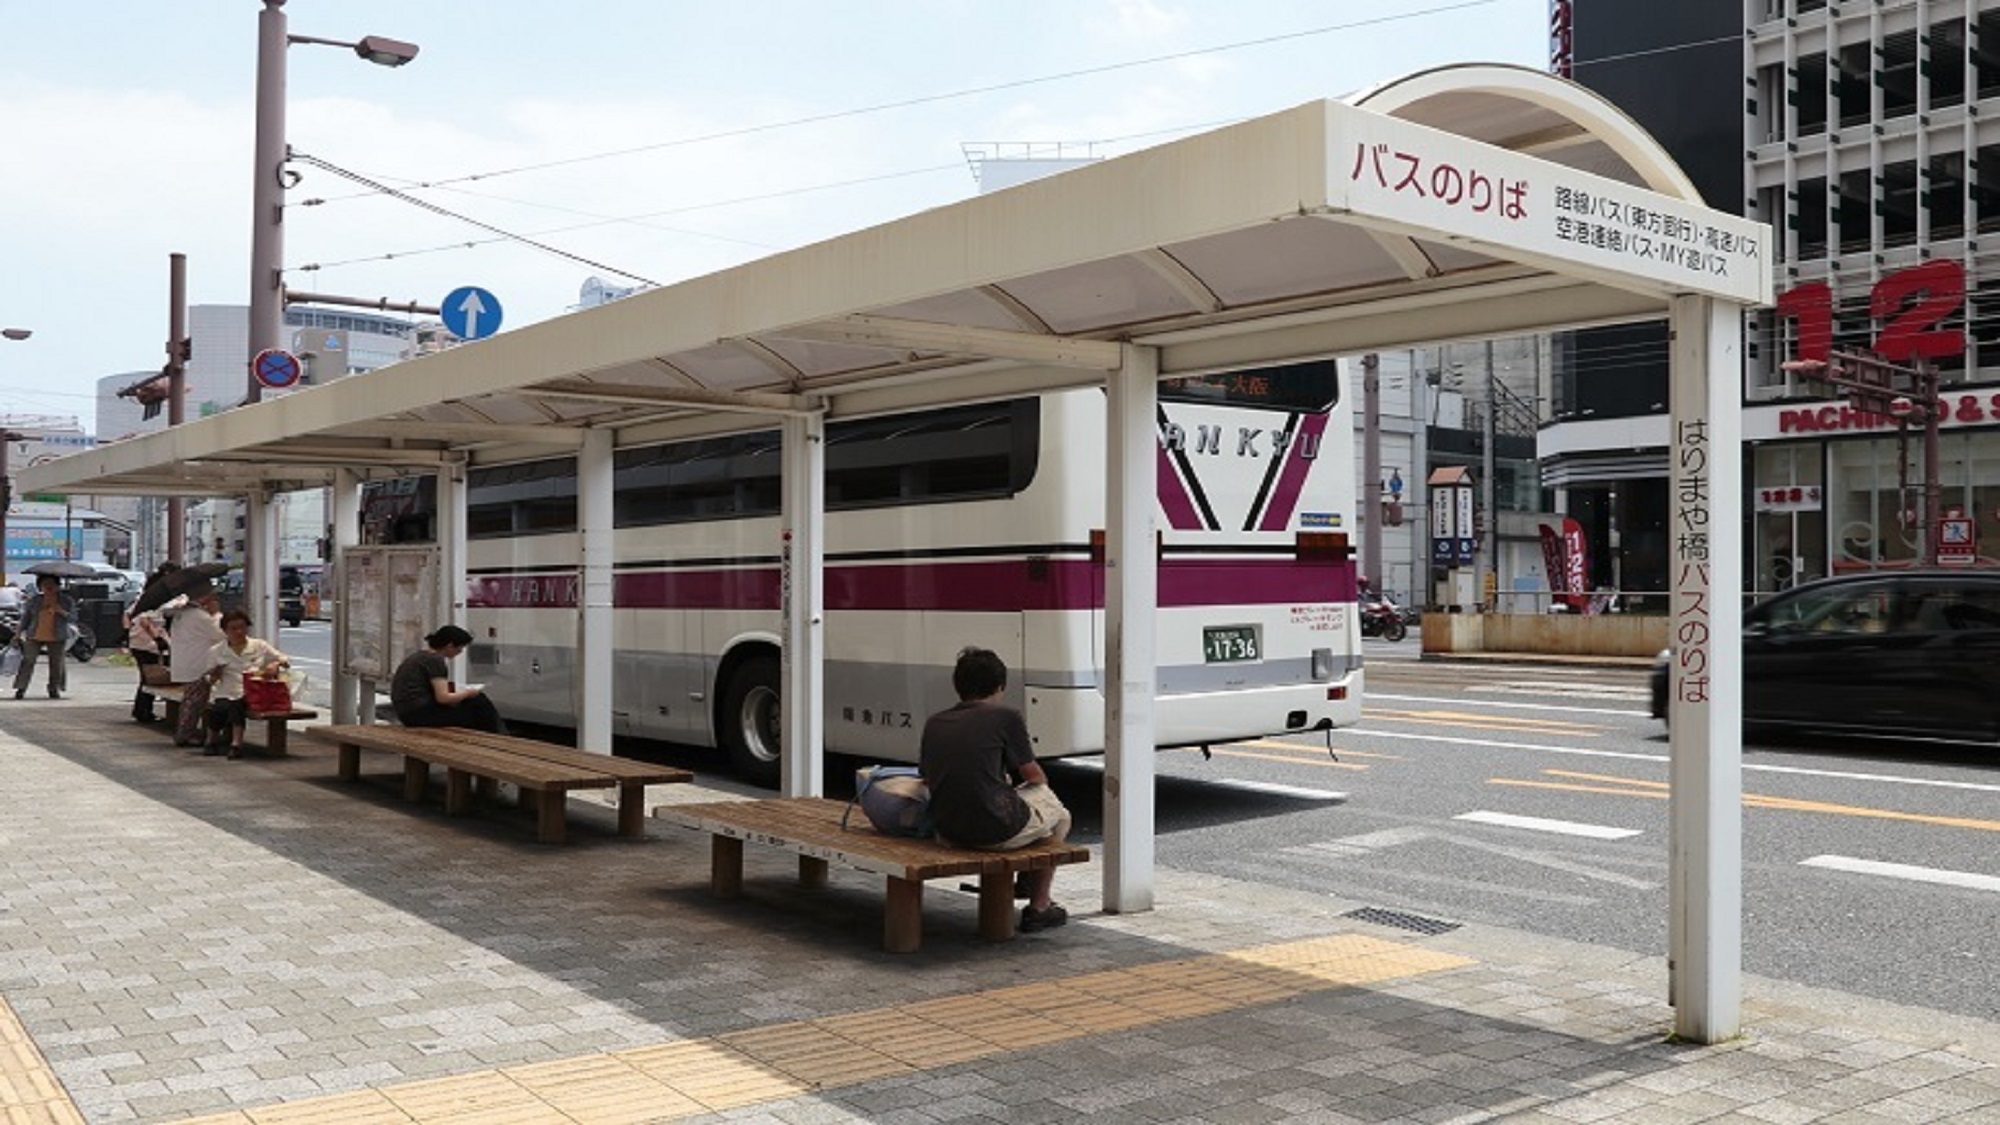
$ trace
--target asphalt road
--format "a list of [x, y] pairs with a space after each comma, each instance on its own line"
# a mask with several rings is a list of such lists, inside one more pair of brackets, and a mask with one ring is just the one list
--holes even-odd
[[[1159, 762], [1158, 853], [1163, 864], [1328, 893], [1423, 919], [1488, 922], [1636, 951], [1665, 954], [1667, 941], [1667, 744], [1660, 724], [1646, 716], [1644, 670], [1417, 662], [1414, 640], [1397, 647], [1370, 641], [1365, 719], [1331, 738], [1285, 738], [1217, 748], [1209, 761], [1197, 751], [1166, 751]], [[1744, 757], [1744, 928], [1747, 971], [1991, 1019], [2000, 1012], [2000, 753], [1815, 739], [1748, 744]], [[1101, 829], [1092, 769], [1064, 765], [1060, 785], [1093, 843]]]
[[[1667, 745], [1661, 725], [1647, 716], [1643, 669], [1419, 662], [1415, 639], [1395, 645], [1370, 640], [1365, 716], [1358, 726], [1325, 736], [1285, 738], [1160, 754], [1156, 803], [1158, 856], [1162, 864], [1325, 893], [1423, 919], [1488, 922], [1645, 953], [1665, 954], [1667, 941]], [[1744, 751], [1744, 963], [1750, 972], [1989, 1019], [2000, 1015], [2000, 752], [1806, 738], [1778, 741], [1759, 738]], [[1077, 818], [1077, 839], [1102, 841], [1101, 759], [1055, 763], [1050, 775]], [[310, 622], [277, 638], [325, 691], [330, 630]], [[659, 755], [705, 773], [722, 769], [713, 755], [666, 749]], [[830, 789], [846, 771], [828, 766]]]

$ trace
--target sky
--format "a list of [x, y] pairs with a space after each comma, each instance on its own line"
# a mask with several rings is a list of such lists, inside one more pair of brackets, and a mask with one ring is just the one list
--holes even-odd
[[[1545, 67], [1547, 0], [568, 0], [287, 0], [290, 33], [346, 41], [377, 34], [416, 43], [421, 53], [404, 68], [370, 66], [345, 49], [297, 43], [288, 50], [287, 136], [302, 180], [286, 195], [286, 283], [291, 289], [434, 305], [460, 285], [478, 285], [500, 298], [503, 332], [574, 309], [583, 281], [672, 283], [965, 198], [977, 190], [966, 147], [1113, 157], [1319, 98], [1338, 97], [1428, 67], [1475, 60]], [[168, 254], [187, 254], [190, 304], [247, 304], [255, 63], [260, 0], [0, 0], [9, 48], [0, 58], [0, 327], [32, 330], [27, 341], [0, 340], [0, 415], [75, 415], [92, 430], [99, 378], [160, 367], [168, 328]], [[452, 214], [441, 214], [354, 180], [356, 176]]]

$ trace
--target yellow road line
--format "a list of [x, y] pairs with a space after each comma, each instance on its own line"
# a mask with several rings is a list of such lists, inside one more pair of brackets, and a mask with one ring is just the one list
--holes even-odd
[[1020, 1050], [1286, 1000], [1316, 992], [1383, 982], [1471, 965], [1468, 958], [1355, 934], [1342, 934], [1019, 985], [824, 1018], [751, 1028], [723, 1035], [409, 1083], [192, 1119], [183, 1125], [410, 1125], [449, 1121], [587, 1122], [602, 1125], [656, 1121], [719, 1112]]
[[[1246, 746], [1270, 749], [1284, 749], [1299, 753], [1325, 754], [1324, 747], [1307, 746], [1296, 743], [1267, 738], [1251, 740], [1229, 744], [1236, 746]], [[1387, 760], [1402, 760], [1402, 756], [1378, 752], [1367, 752], [1338, 747], [1337, 753], [1345, 757], [1354, 757]]]
[[1368, 708], [1367, 718], [1399, 720], [1430, 723], [1435, 725], [1556, 734], [1568, 734], [1584, 737], [1597, 737], [1608, 728], [1602, 725], [1560, 720], [1517, 718], [1441, 710], [1415, 711]]
[[[1741, 798], [1745, 807], [1857, 817], [1984, 831], [2000, 832], [2000, 820], [1927, 814], [1750, 793], [1744, 793]], [[1489, 784], [1547, 789], [1561, 791], [1668, 799], [1670, 783], [1552, 769], [1542, 771], [1547, 775], [1610, 783], [1599, 785], [1500, 778], [1489, 778]]]

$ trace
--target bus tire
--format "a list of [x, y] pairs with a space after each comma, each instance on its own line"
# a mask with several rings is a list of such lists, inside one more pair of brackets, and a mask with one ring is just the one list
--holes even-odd
[[775, 657], [759, 656], [744, 661], [732, 673], [723, 696], [718, 733], [721, 746], [728, 756], [735, 773], [746, 782], [774, 790], [779, 785], [782, 748], [780, 729], [781, 702], [779, 682], [779, 663]]

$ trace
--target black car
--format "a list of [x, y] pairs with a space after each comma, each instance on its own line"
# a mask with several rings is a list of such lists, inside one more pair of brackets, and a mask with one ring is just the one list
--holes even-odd
[[[280, 567], [279, 588], [279, 618], [284, 625], [297, 627], [305, 618], [304, 583], [298, 567], [288, 565]], [[248, 609], [245, 572], [239, 568], [232, 570], [218, 581], [217, 586], [223, 610]]]
[[[2000, 743], [2000, 570], [1926, 570], [1848, 575], [1797, 586], [1745, 611], [1742, 630], [1743, 716], [1746, 725], [1885, 737]], [[1651, 673], [1653, 716], [1665, 719], [1670, 654], [1664, 652]]]

